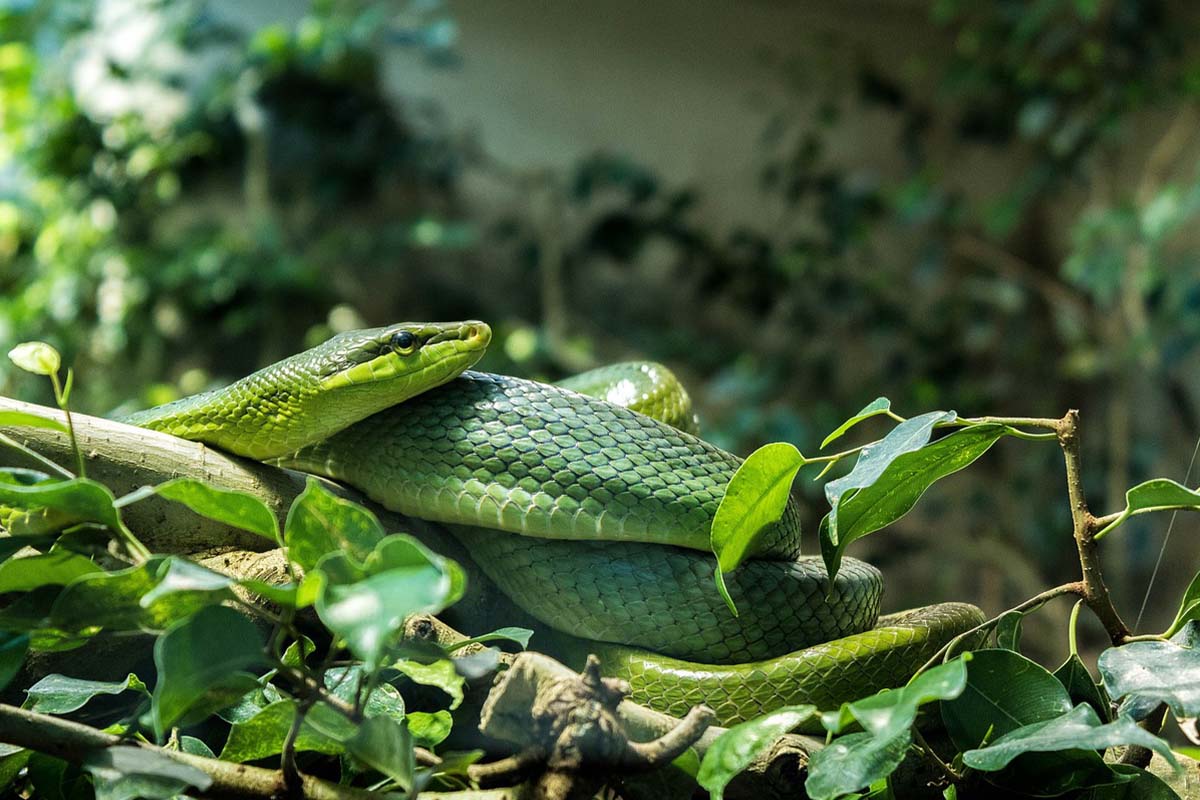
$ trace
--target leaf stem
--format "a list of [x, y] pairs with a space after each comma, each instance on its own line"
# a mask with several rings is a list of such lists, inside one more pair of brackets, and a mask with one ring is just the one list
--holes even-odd
[[[75, 456], [78, 476], [85, 477], [85, 465], [82, 452], [79, 448], [67, 395], [64, 391], [56, 372], [50, 372], [49, 376], [52, 384], [58, 406], [65, 414], [72, 450]], [[73, 381], [73, 373], [68, 368], [68, 390]]]
[[1077, 636], [1077, 624], [1080, 611], [1084, 604], [1084, 600], [1080, 599], [1074, 605], [1070, 614], [1068, 625], [1068, 629], [1069, 651], [1070, 655], [1078, 657]]

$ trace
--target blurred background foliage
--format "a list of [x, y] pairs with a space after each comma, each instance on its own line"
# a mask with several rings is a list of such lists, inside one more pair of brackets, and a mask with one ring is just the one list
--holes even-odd
[[[402, 91], [387, 68], [403, 53], [405, 69], [452, 73], [472, 64], [472, 41], [487, 41], [478, 6], [336, 0], [259, 7], [249, 22], [234, 3], [145, 0], [4, 0], [0, 9], [0, 349], [33, 337], [55, 343], [77, 370], [76, 408], [109, 415], [225, 382], [341, 329], [408, 318], [485, 318], [500, 334], [484, 368], [549, 379], [613, 359], [651, 357], [674, 366], [694, 390], [708, 439], [743, 453], [768, 440], [789, 440], [811, 453], [828, 430], [879, 394], [905, 413], [952, 407], [965, 414], [1056, 415], [1082, 407], [1090, 487], [1100, 510], [1118, 509], [1128, 485], [1154, 475], [1183, 479], [1200, 429], [1200, 307], [1197, 11], [1187, 3], [1156, 0], [856, 0], [834, 13], [851, 22], [797, 38], [795, 46], [741, 52], [765, 85], [747, 89], [753, 219], [720, 219], [720, 181], [673, 178], [632, 144], [519, 166], [492, 152], [487, 119], [466, 127], [447, 102]], [[993, 612], [1069, 575], [1074, 561], [1057, 448], [1009, 442], [973, 471], [930, 494], [918, 511], [859, 552], [886, 569], [892, 607], [954, 597], [974, 600]], [[1133, 528], [1110, 563], [1122, 607], [1138, 608], [1163, 537], [1161, 524]], [[1167, 622], [1199, 556], [1194, 520], [1180, 519], [1190, 532], [1173, 543], [1141, 627]], [[856, 40], [855, 26], [876, 28], [875, 39], [917, 36], [899, 57]], [[5, 372], [0, 393], [41, 401], [39, 384]], [[665, 1], [656, 37], [683, 35], [670, 22], [688, 7]], [[797, 489], [812, 498], [811, 529], [821, 513], [819, 486], [802, 479]], [[847, 152], [846, 142], [866, 139], [871, 153]]]

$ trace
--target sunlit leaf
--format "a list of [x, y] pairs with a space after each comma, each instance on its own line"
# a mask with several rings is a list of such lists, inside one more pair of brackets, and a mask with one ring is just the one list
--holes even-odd
[[894, 522], [908, 513], [928, 488], [935, 482], [968, 466], [985, 453], [1007, 430], [1002, 425], [976, 425], [956, 431], [915, 451], [899, 455], [871, 485], [858, 489], [848, 496], [840, 495], [836, 505], [822, 521], [819, 532], [822, 555], [832, 579], [837, 572], [846, 547], [854, 541]]
[[797, 472], [806, 460], [792, 444], [777, 442], [762, 446], [743, 461], [730, 481], [713, 519], [710, 536], [712, 550], [716, 554], [720, 568], [724, 572], [734, 571], [747, 554], [753, 553], [753, 546], [763, 531], [780, 519], [790, 498], [790, 489]]
[[86, 557], [68, 552], [55, 550], [49, 553], [7, 560], [0, 564], [0, 593], [29, 591], [45, 585], [66, 585], [84, 575], [102, 572], [101, 568]]
[[280, 542], [277, 516], [259, 499], [248, 493], [220, 488], [191, 478], [177, 478], [152, 488], [153, 492], [167, 499], [181, 503], [200, 515], [237, 528], [255, 533], [276, 543]]
[[1200, 490], [1192, 490], [1172, 480], [1159, 478], [1150, 480], [1129, 489], [1126, 493], [1126, 506], [1117, 519], [1096, 534], [1099, 539], [1120, 525], [1131, 516], [1143, 513], [1176, 509], [1185, 510], [1200, 510]]
[[465, 584], [465, 575], [457, 564], [434, 553], [410, 536], [398, 534], [383, 539], [362, 564], [358, 563], [345, 553], [337, 552], [324, 556], [318, 568], [325, 578], [316, 602], [317, 613], [329, 628], [346, 641], [349, 648], [371, 668], [378, 665], [402, 632], [405, 618], [415, 613], [436, 613], [461, 597]]
[[858, 412], [840, 425], [823, 440], [820, 446], [822, 450], [862, 421], [888, 412], [891, 408], [889, 399], [885, 397], [879, 397], [864, 407]]
[[717, 738], [706, 751], [697, 774], [697, 782], [710, 792], [711, 800], [722, 800], [726, 786], [783, 735], [814, 715], [817, 710], [813, 705], [784, 706], [762, 717], [736, 725]]
[[71, 677], [59, 674], [47, 675], [25, 691], [29, 697], [24, 706], [32, 711], [49, 714], [66, 714], [77, 710], [85, 705], [93, 698], [99, 695], [117, 695], [127, 691], [147, 692], [147, 686], [135, 675], [131, 673], [121, 682], [105, 682]]
[[166, 559], [152, 558], [143, 564], [117, 571], [84, 575], [65, 587], [55, 601], [51, 613], [51, 622], [61, 630], [74, 631], [97, 627], [113, 630], [134, 630], [159, 631], [188, 616], [209, 603], [209, 599], [202, 594], [180, 592], [162, 596], [145, 607], [141, 603], [142, 598], [156, 587], [158, 571]]
[[448, 710], [439, 710], [435, 712], [409, 712], [406, 717], [409, 731], [417, 745], [429, 748], [435, 747], [443, 742], [452, 730], [453, 718]]
[[68, 427], [54, 419], [31, 413], [13, 410], [0, 411], [0, 427], [32, 427], [52, 430], [62, 433], [68, 433]]
[[315, 568], [319, 560], [328, 554], [340, 554], [361, 562], [368, 558], [374, 549], [385, 536], [385, 532], [375, 516], [362, 506], [334, 495], [314, 479], [310, 478], [305, 490], [294, 502], [286, 518], [284, 536], [290, 560], [307, 571]]
[[833, 733], [839, 733], [853, 722], [859, 723], [864, 730], [876, 736], [891, 739], [897, 732], [910, 729], [915, 720], [920, 707], [931, 702], [957, 698], [966, 687], [968, 671], [967, 664], [973, 656], [967, 654], [919, 674], [903, 687], [882, 691], [863, 699], [843, 704], [839, 711], [822, 715], [822, 725]]
[[[296, 705], [293, 700], [285, 699], [270, 704], [251, 717], [232, 726], [220, 755], [221, 760], [241, 763], [270, 757], [281, 753], [296, 713]], [[334, 755], [341, 753], [345, 749], [341, 743], [319, 732], [309, 724], [303, 724], [294, 743], [296, 752], [311, 751]]]
[[114, 504], [115, 499], [107, 487], [85, 478], [76, 478], [24, 486], [0, 482], [0, 502], [20, 508], [48, 508], [62, 512], [75, 521], [100, 523], [113, 530], [122, 530], [122, 525]]
[[259, 633], [253, 622], [232, 609], [221, 606], [209, 606], [171, 628], [154, 643], [154, 658], [157, 674], [151, 711], [156, 733], [160, 736], [190, 711], [198, 708], [207, 714], [233, 701], [257, 684], [257, 679], [246, 670], [264, 665], [265, 658]]
[[447, 649], [452, 652], [468, 645], [485, 643], [495, 641], [511, 641], [517, 643], [523, 649], [527, 648], [530, 640], [534, 633], [531, 629], [516, 627], [503, 627], [489, 633], [474, 637], [449, 645]]

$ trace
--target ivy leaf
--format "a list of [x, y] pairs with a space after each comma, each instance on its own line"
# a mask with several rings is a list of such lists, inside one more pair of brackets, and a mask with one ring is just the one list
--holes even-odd
[[894, 522], [906, 514], [933, 483], [968, 466], [985, 453], [1007, 431], [1003, 425], [974, 425], [954, 432], [914, 451], [904, 452], [891, 461], [881, 475], [869, 485], [859, 488], [849, 495], [838, 493], [830, 511], [821, 522], [819, 533], [821, 550], [831, 581], [837, 572], [846, 547], [854, 541]]
[[393, 779], [407, 792], [412, 789], [416, 770], [415, 754], [413, 748], [413, 740], [406, 724], [387, 717], [368, 717], [361, 722], [355, 735], [345, 742], [346, 749], [355, 759]]
[[865, 406], [861, 410], [841, 424], [822, 441], [820, 448], [823, 449], [843, 435], [853, 427], [865, 420], [888, 412], [891, 408], [889, 399], [885, 397], [880, 397]]
[[167, 557], [157, 570], [157, 584], [139, 600], [142, 608], [148, 608], [177, 594], [187, 593], [190, 597], [189, 602], [197, 604], [220, 602], [232, 596], [232, 587], [240, 586], [280, 606], [295, 606], [296, 588], [291, 584], [279, 585], [252, 578], [236, 579], [210, 569], [184, 558]]
[[697, 774], [697, 782], [710, 792], [711, 800], [722, 800], [726, 786], [757, 757], [768, 749], [782, 736], [816, 714], [817, 708], [811, 705], [784, 706], [762, 717], [735, 725], [715, 740], [705, 753]]
[[0, 427], [29, 427], [53, 430], [62, 433], [68, 433], [68, 428], [56, 420], [32, 413], [12, 410], [8, 411], [0, 411]]
[[67, 585], [81, 576], [103, 572], [101, 568], [89, 559], [83, 556], [60, 550], [55, 550], [49, 553], [13, 559], [0, 563], [0, 593], [17, 592], [24, 592], [48, 585]]
[[37, 375], [48, 376], [56, 374], [61, 366], [61, 357], [57, 350], [47, 343], [39, 341], [31, 341], [18, 344], [8, 352], [8, 356], [15, 365], [23, 370]]
[[1150, 480], [1129, 489], [1126, 494], [1126, 507], [1115, 520], [1096, 534], [1096, 538], [1100, 538], [1123, 523], [1131, 516], [1144, 513], [1168, 510], [1200, 510], [1200, 490], [1192, 490], [1172, 480], [1159, 478]]
[[1165, 741], [1141, 728], [1130, 718], [1122, 716], [1105, 725], [1089, 705], [1079, 704], [1060, 717], [1020, 727], [998, 738], [985, 747], [968, 751], [963, 754], [963, 760], [966, 765], [975, 769], [992, 772], [1001, 770], [1023, 753], [1074, 750], [1101, 751], [1113, 746], [1136, 744], [1157, 752], [1178, 770], [1179, 764]]
[[197, 514], [237, 528], [255, 533], [278, 544], [280, 540], [278, 521], [274, 513], [258, 498], [245, 492], [224, 489], [190, 478], [177, 478], [154, 487], [148, 487], [148, 491], [186, 506]]
[[362, 506], [334, 495], [313, 478], [309, 478], [305, 491], [293, 503], [286, 518], [284, 536], [290, 559], [306, 571], [313, 570], [324, 555], [340, 553], [361, 562], [367, 559], [385, 536], [385, 532], [375, 516]]
[[146, 685], [132, 672], [121, 682], [104, 682], [71, 677], [59, 674], [47, 675], [25, 691], [29, 697], [24, 706], [32, 711], [49, 714], [65, 714], [78, 710], [98, 695], [117, 695], [127, 691], [136, 691], [148, 694]]
[[233, 701], [257, 684], [257, 678], [244, 670], [264, 665], [265, 659], [259, 633], [253, 622], [232, 609], [222, 606], [209, 606], [171, 628], [154, 643], [154, 660], [158, 675], [152, 699], [151, 714], [158, 737], [192, 711], [202, 711], [205, 715]]
[[459, 565], [434, 553], [411, 536], [396, 534], [383, 539], [361, 565], [346, 553], [338, 552], [327, 554], [316, 568], [324, 576], [315, 605], [318, 615], [331, 630], [346, 641], [349, 648], [372, 669], [380, 664], [385, 654], [402, 632], [404, 618], [417, 613], [437, 613], [461, 597], [465, 583], [465, 577]]
[[[1200, 649], [1182, 646], [1175, 641], [1135, 642], [1106, 650], [1099, 656], [1098, 667], [1106, 688], [1114, 699], [1127, 698], [1129, 702], [1142, 700], [1147, 707], [1164, 701], [1178, 719], [1184, 719], [1200, 716]], [[1186, 634], [1197, 623], [1192, 623], [1178, 634]]]

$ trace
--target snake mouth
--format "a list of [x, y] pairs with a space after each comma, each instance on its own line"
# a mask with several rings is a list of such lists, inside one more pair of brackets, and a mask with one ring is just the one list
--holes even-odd
[[[378, 330], [374, 356], [355, 364], [350, 365], [321, 379], [319, 388], [327, 390], [402, 380], [406, 383], [420, 383], [423, 379], [441, 382], [473, 365], [483, 354], [491, 340], [491, 328], [484, 322], [473, 320], [464, 322], [444, 323], [406, 324]], [[407, 332], [416, 343], [411, 349], [402, 350], [389, 346], [390, 337], [401, 330]]]

